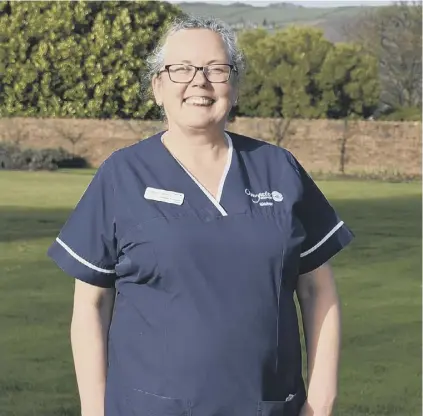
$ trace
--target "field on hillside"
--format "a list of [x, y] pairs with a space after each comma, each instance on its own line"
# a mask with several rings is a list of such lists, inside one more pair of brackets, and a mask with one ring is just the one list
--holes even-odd
[[[356, 235], [355, 241], [333, 261], [343, 308], [343, 344], [339, 402], [335, 416], [417, 416], [421, 414], [421, 183], [394, 183], [331, 180], [318, 183]], [[93, 171], [65, 172], [0, 172], [0, 188], [2, 192], [0, 200], [0, 329], [0, 416], [77, 416], [79, 411], [68, 335], [73, 291], [73, 280], [62, 273], [46, 256], [46, 251], [91, 178]]]
[[177, 4], [185, 13], [202, 16], [212, 16], [221, 19], [230, 25], [234, 25], [239, 29], [239, 25], [265, 25], [279, 28], [283, 28], [289, 25], [301, 25], [314, 26], [322, 29], [327, 39], [334, 42], [346, 41], [345, 28], [361, 15], [361, 13], [366, 13], [373, 8], [368, 6], [356, 7], [302, 7], [288, 3], [272, 4], [266, 6], [256, 7], [246, 4], [241, 3], [235, 4], [224, 4], [224, 2], [214, 3], [203, 3], [199, 2], [187, 3], [181, 3]]
[[273, 22], [277, 24], [286, 24], [319, 20], [322, 19], [347, 17], [346, 18], [357, 16], [361, 8], [353, 7], [330, 7], [326, 8], [318, 7], [300, 7], [293, 5], [286, 6], [280, 5], [269, 5], [265, 7], [256, 7], [242, 3], [236, 4], [225, 5], [217, 3], [182, 3], [177, 5], [185, 12], [197, 15], [208, 16], [212, 16], [220, 18], [228, 23], [250, 22], [260, 24], [266, 19], [268, 23]]

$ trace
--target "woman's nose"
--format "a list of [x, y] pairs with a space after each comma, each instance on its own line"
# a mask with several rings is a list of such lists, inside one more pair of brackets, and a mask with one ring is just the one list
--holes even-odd
[[206, 85], [208, 81], [203, 71], [204, 70], [197, 70], [197, 71], [192, 81], [192, 84], [196, 85], [200, 85], [202, 86]]

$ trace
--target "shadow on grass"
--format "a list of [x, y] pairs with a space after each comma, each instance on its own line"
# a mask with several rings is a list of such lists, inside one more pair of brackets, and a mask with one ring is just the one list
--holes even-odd
[[8, 206], [0, 207], [0, 242], [26, 241], [50, 236], [53, 240], [67, 219], [72, 210], [65, 209], [53, 209], [27, 208]]
[[[337, 200], [334, 204], [341, 217], [352, 230], [356, 236], [347, 257], [349, 261], [359, 256], [361, 262], [366, 262], [366, 257], [370, 261], [375, 261], [381, 254], [385, 259], [389, 253], [397, 256], [404, 252], [405, 254], [409, 248], [420, 244], [421, 234], [421, 215], [422, 203], [419, 195], [412, 196], [380, 199], [348, 200]], [[67, 219], [71, 211], [66, 209], [56, 209], [24, 208], [11, 206], [9, 207], [0, 207], [0, 242], [7, 242], [36, 239], [45, 237], [49, 237], [53, 240]]]
[[[419, 317], [413, 318], [409, 308], [412, 288], [396, 293], [396, 288], [404, 286], [404, 275], [391, 277], [387, 282], [383, 273], [384, 267], [393, 267], [389, 264], [376, 267], [376, 274], [367, 279], [345, 279], [344, 285], [345, 299], [350, 306], [344, 306], [346, 321], [345, 350], [343, 366], [346, 383], [342, 393], [342, 416], [364, 416], [381, 415], [390, 416], [418, 414], [417, 397], [422, 388], [414, 373], [421, 368], [420, 354], [421, 326]], [[60, 280], [55, 283], [50, 275], [35, 262], [26, 266], [35, 271], [34, 276], [22, 271], [23, 286], [7, 278], [8, 289], [5, 293], [2, 327], [7, 339], [13, 340], [12, 332], [19, 328], [19, 338], [24, 341], [15, 345], [3, 343], [2, 356], [15, 357], [5, 361], [6, 369], [0, 376], [0, 415], [77, 416], [79, 408], [70, 359], [70, 350], [66, 340], [71, 306], [70, 296]], [[367, 266], [384, 260], [393, 261], [401, 257], [411, 264], [420, 285], [417, 269], [417, 259], [421, 259], [421, 199], [417, 196], [380, 199], [336, 200], [335, 206], [341, 217], [357, 235], [355, 241], [339, 258], [339, 264], [358, 264]], [[54, 239], [71, 212], [67, 209], [26, 209], [12, 207], [0, 207], [0, 242], [27, 241], [42, 238]], [[22, 297], [9, 296], [11, 287]], [[32, 298], [22, 287], [29, 287], [31, 281]], [[399, 400], [400, 394], [409, 394], [407, 401]], [[368, 398], [360, 392], [367, 388]], [[383, 385], [384, 395], [377, 385]], [[40, 377], [40, 367], [44, 369]]]

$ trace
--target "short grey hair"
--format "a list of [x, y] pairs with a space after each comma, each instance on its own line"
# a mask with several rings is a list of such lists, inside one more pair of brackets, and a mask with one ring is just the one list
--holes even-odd
[[240, 49], [238, 48], [236, 34], [227, 24], [220, 20], [215, 18], [194, 16], [192, 15], [184, 15], [173, 20], [161, 39], [157, 46], [152, 53], [146, 60], [149, 81], [164, 66], [164, 46], [169, 36], [181, 30], [188, 29], [207, 29], [219, 34], [225, 44], [230, 62], [235, 68], [240, 79], [245, 71], [245, 63], [244, 56]]

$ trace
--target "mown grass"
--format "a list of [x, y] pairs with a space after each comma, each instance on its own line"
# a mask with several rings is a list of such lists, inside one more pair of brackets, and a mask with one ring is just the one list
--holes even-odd
[[[421, 414], [421, 183], [396, 184], [371, 181], [319, 181], [321, 187], [356, 234], [354, 243], [335, 259], [334, 264], [343, 310], [343, 344], [339, 399], [335, 415], [348, 416], [416, 416]], [[46, 173], [0, 172], [0, 268], [1, 272], [0, 287], [0, 412], [0, 416], [77, 416], [79, 412], [68, 333], [73, 291], [73, 280], [65, 276], [46, 256], [47, 249], [91, 178], [92, 171]]]

